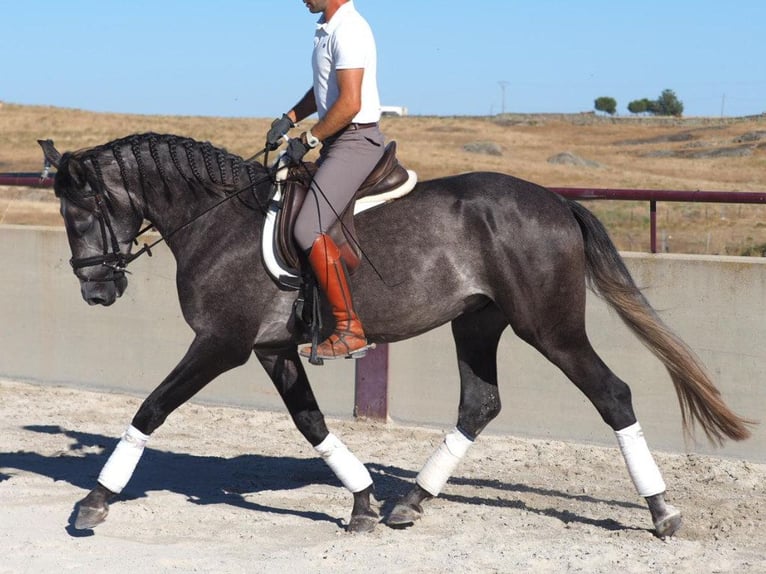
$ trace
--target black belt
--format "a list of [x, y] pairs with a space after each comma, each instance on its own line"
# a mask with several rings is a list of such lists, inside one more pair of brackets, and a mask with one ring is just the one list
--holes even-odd
[[369, 123], [350, 123], [346, 129], [353, 130], [358, 130], [372, 128], [378, 126], [378, 122], [373, 122]]

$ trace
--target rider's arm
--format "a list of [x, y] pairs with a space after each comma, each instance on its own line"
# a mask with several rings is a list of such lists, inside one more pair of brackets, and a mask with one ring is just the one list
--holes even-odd
[[352, 69], [341, 69], [336, 71], [339, 91], [339, 97], [326, 114], [315, 126], [311, 128], [311, 133], [321, 141], [333, 135], [347, 126], [361, 109], [361, 101], [362, 81], [364, 72], [364, 68], [354, 68]]
[[313, 88], [310, 88], [300, 101], [286, 114], [294, 124], [296, 124], [317, 111], [317, 108]]

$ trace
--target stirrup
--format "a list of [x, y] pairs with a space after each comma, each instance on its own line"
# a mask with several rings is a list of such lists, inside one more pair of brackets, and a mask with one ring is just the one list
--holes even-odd
[[[299, 349], [299, 353], [302, 357], [310, 359], [310, 363], [319, 365], [323, 364], [323, 360], [331, 360], [343, 358], [348, 359], [359, 359], [365, 357], [368, 351], [376, 348], [376, 344], [368, 342], [364, 346], [349, 352], [330, 355], [318, 354], [318, 348], [320, 345], [313, 343], [305, 346]], [[337, 333], [333, 333], [331, 336], [337, 336]]]

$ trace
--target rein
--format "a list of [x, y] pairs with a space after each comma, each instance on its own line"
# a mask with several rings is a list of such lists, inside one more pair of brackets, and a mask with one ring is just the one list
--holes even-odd
[[[97, 219], [101, 230], [103, 250], [101, 255], [79, 258], [70, 258], [70, 264], [74, 270], [101, 265], [109, 268], [118, 273], [125, 273], [129, 264], [145, 253], [151, 257], [153, 248], [163, 242], [167, 242], [173, 235], [186, 228], [205, 215], [232, 199], [237, 198], [244, 192], [255, 188], [261, 184], [273, 178], [273, 174], [269, 170], [262, 179], [251, 182], [246, 186], [231, 193], [167, 234], [149, 244], [145, 243], [137, 252], [125, 254], [120, 251], [119, 242], [107, 210], [103, 192], [98, 186], [93, 193], [97, 208], [93, 212]], [[131, 240], [134, 244], [138, 245], [137, 238], [154, 228], [154, 224], [149, 224], [137, 233]], [[266, 207], [254, 196], [262, 213], [266, 214]], [[265, 149], [248, 160], [251, 161], [266, 151]], [[111, 248], [111, 252], [107, 249], [109, 244]]]

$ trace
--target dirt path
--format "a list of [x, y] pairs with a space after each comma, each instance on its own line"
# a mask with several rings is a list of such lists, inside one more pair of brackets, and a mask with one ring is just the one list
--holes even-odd
[[[439, 499], [429, 502], [424, 519], [407, 531], [393, 530], [381, 524], [371, 535], [349, 535], [344, 530], [352, 499], [298, 433], [285, 413], [258, 412], [232, 408], [185, 405], [154, 435], [135, 476], [103, 524], [85, 536], [69, 527], [73, 504], [92, 487], [105, 458], [140, 402], [134, 397], [0, 381], [0, 573], [97, 572], [141, 574], [163, 572], [408, 572], [661, 573], [766, 572], [766, 465], [698, 456], [656, 454], [669, 486], [668, 501], [684, 510], [685, 524], [678, 536], [665, 543], [652, 536], [649, 514], [630, 483], [617, 450], [560, 442], [484, 436], [476, 443]], [[384, 512], [390, 509], [397, 497], [407, 491], [422, 464], [441, 439], [442, 430], [335, 420], [329, 425], [370, 468]]]

